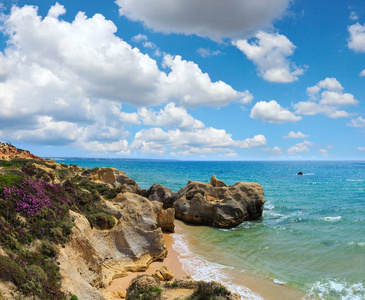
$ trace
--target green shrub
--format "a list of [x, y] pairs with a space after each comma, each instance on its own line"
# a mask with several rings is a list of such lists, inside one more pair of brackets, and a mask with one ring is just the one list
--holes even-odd
[[52, 258], [57, 256], [59, 252], [57, 248], [51, 242], [47, 240], [43, 240], [38, 248], [38, 251], [44, 255], [45, 255], [48, 257], [52, 257]]
[[78, 297], [76, 295], [72, 295], [71, 298], [71, 300], [78, 300]]
[[110, 214], [103, 212], [96, 212], [96, 213], [88, 215], [88, 219], [92, 226], [102, 230], [109, 229], [111, 229], [115, 224], [115, 220]]

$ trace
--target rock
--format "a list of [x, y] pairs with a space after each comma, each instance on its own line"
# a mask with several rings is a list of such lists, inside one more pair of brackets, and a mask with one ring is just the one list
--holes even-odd
[[173, 279], [174, 277], [171, 271], [165, 266], [164, 266], [158, 270], [153, 274], [151, 275], [161, 281], [169, 281]]
[[62, 290], [78, 295], [79, 299], [105, 299], [109, 297], [105, 288], [115, 278], [124, 276], [129, 272], [145, 271], [151, 262], [164, 259], [167, 253], [161, 228], [157, 224], [157, 214], [162, 208], [162, 204], [132, 193], [119, 194], [113, 201], [105, 201], [105, 206], [114, 211], [118, 221], [117, 225], [110, 230], [102, 230], [92, 229], [86, 217], [70, 210], [71, 217], [74, 221], [75, 225], [69, 238], [70, 242], [66, 244], [64, 249], [60, 247], [60, 253], [58, 257], [62, 278]]
[[216, 177], [217, 176], [213, 174], [212, 178], [211, 176], [210, 184], [214, 187], [226, 187], [226, 184], [222, 181], [217, 179]]
[[0, 142], [0, 160], [9, 160], [18, 158], [29, 159], [33, 159], [39, 161], [44, 161], [43, 159], [30, 153], [29, 151], [21, 149], [19, 149], [12, 145], [8, 143], [4, 143]]
[[164, 209], [171, 208], [173, 205], [172, 198], [175, 194], [170, 189], [159, 184], [155, 184], [148, 190], [147, 195], [148, 199], [152, 201], [157, 201], [163, 203], [163, 205]]
[[175, 224], [174, 225], [175, 215], [175, 210], [174, 208], [170, 208], [168, 209], [159, 211], [157, 215], [157, 219], [158, 227], [162, 227], [161, 228], [163, 232], [172, 233], [174, 232]]
[[142, 191], [134, 180], [125, 175], [125, 172], [120, 171], [114, 168], [104, 167], [102, 167], [90, 175], [90, 180], [96, 183], [102, 183], [111, 185], [112, 188], [124, 187], [126, 191], [133, 193], [141, 194], [141, 190]]
[[225, 286], [217, 282], [194, 281], [191, 277], [188, 277], [176, 280], [174, 285], [169, 282], [164, 282], [159, 280], [155, 277], [146, 275], [134, 278], [127, 290], [127, 299], [164, 299], [168, 300], [173, 299], [215, 299], [240, 300], [241, 298], [239, 294], [230, 292]]
[[183, 188], [173, 197], [175, 212], [175, 217], [188, 223], [206, 225], [223, 228], [229, 228], [237, 226], [244, 221], [257, 219], [262, 216], [263, 206], [265, 202], [263, 187], [257, 183], [239, 182], [232, 186], [215, 187], [208, 183], [192, 182]]
[[301, 172], [297, 173], [297, 175], [304, 175], [302, 174], [304, 173]]
[[131, 282], [127, 289], [127, 297], [134, 291], [143, 290], [148, 291], [150, 288], [151, 287], [155, 288], [160, 286], [160, 283], [158, 279], [154, 277], [150, 276], [145, 276], [141, 275], [143, 276], [138, 276], [134, 279]]

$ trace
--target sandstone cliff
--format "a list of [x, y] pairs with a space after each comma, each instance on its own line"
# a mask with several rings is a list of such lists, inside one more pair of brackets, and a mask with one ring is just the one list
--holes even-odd
[[43, 159], [30, 153], [29, 151], [16, 148], [16, 147], [8, 143], [4, 143], [0, 142], [0, 160], [9, 160], [19, 158], [32, 159], [40, 161], [43, 161]]

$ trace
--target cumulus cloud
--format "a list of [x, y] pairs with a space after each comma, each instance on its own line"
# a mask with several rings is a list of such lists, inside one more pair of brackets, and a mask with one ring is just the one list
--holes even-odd
[[[244, 140], [234, 140], [225, 130], [209, 127], [207, 128], [199, 129], [188, 131], [180, 130], [180, 129], [165, 131], [160, 128], [156, 128], [144, 129], [136, 133], [133, 143], [131, 145], [131, 149], [141, 149], [146, 152], [155, 153], [163, 153], [171, 149], [174, 151], [180, 151], [177, 153], [190, 153], [197, 152], [197, 149], [218, 149], [218, 153], [222, 152], [222, 148], [227, 149], [230, 147], [245, 149], [266, 146], [266, 138], [262, 135], [257, 135], [252, 138], [248, 138]], [[225, 150], [228, 154], [232, 152], [231, 150]]]
[[280, 148], [276, 146], [272, 148], [267, 148], [262, 151], [264, 151], [270, 153], [272, 155], [276, 155], [278, 156], [283, 154], [283, 150]]
[[325, 149], [319, 149], [318, 152], [320, 155], [325, 156], [329, 156], [329, 151]]
[[[116, 36], [117, 26], [102, 15], [97, 14], [90, 18], [80, 11], [71, 23], [58, 18], [66, 13], [65, 6], [55, 3], [44, 18], [39, 15], [37, 7], [27, 5], [23, 7], [13, 7], [10, 14], [4, 17], [2, 27], [8, 45], [4, 52], [0, 52], [0, 127], [2, 131], [2, 138], [52, 144], [65, 144], [80, 145], [86, 149], [99, 149], [116, 152], [114, 146], [124, 144], [124, 140], [128, 133], [124, 128], [128, 125], [137, 125], [141, 123], [140, 114], [123, 112], [122, 105], [128, 104], [138, 108], [164, 104], [172, 100], [180, 106], [194, 107], [201, 105], [223, 106], [235, 101], [240, 101], [246, 97], [248, 93], [237, 91], [222, 81], [212, 82], [208, 74], [202, 72], [197, 64], [182, 59], [180, 56], [165, 55], [164, 60], [165, 69], [160, 69], [155, 60]], [[141, 35], [134, 37], [135, 42], [149, 42], [147, 37]], [[127, 153], [129, 151], [122, 148], [119, 152]], [[194, 124], [200, 124], [196, 119]]]
[[351, 11], [350, 14], [350, 19], [355, 21], [359, 19], [357, 12], [353, 11]]
[[353, 119], [348, 123], [347, 124], [348, 126], [353, 127], [360, 128], [365, 127], [365, 119], [361, 117], [356, 118], [358, 119]]
[[200, 121], [195, 119], [187, 112], [185, 108], [180, 107], [176, 107], [174, 103], [169, 103], [162, 109], [157, 113], [151, 109], [143, 108], [139, 109], [138, 113], [140, 118], [145, 125], [166, 127], [169, 128], [178, 128], [184, 130], [191, 130], [204, 128], [206, 126]]
[[310, 147], [314, 145], [314, 143], [308, 141], [304, 141], [304, 142], [296, 144], [287, 150], [288, 153], [292, 155], [293, 154], [301, 153], [304, 152], [308, 152], [310, 151], [308, 147]]
[[365, 75], [365, 69], [361, 71], [359, 75], [360, 77], [364, 77]]
[[288, 134], [289, 135], [282, 137], [286, 139], [299, 138], [305, 138], [309, 137], [309, 135], [303, 134], [303, 133], [299, 131], [296, 133], [292, 131], [288, 133]]
[[216, 56], [221, 54], [221, 51], [217, 50], [213, 51], [209, 49], [203, 48], [199, 48], [197, 51], [198, 54], [203, 57]]
[[274, 99], [269, 102], [263, 101], [257, 102], [251, 110], [250, 117], [256, 119], [273, 124], [277, 124], [281, 123], [298, 121], [302, 119], [302, 117], [298, 116], [286, 109], [281, 106]]
[[334, 118], [347, 117], [351, 115], [348, 112], [338, 109], [343, 106], [356, 105], [359, 101], [355, 99], [353, 95], [348, 93], [343, 93], [344, 89], [338, 80], [334, 78], [326, 78], [318, 83], [317, 85], [307, 88], [308, 101], [296, 103], [294, 106], [296, 114], [310, 115], [323, 114], [330, 118]]
[[360, 151], [365, 151], [365, 147], [358, 147], [357, 149]]
[[290, 3], [290, 0], [262, 0], [258, 1], [244, 0], [228, 0], [223, 2], [220, 0], [202, 0], [198, 1], [192, 0], [157, 0], [153, 1], [145, 0], [116, 0], [116, 4], [120, 7], [119, 14], [135, 21], [141, 21], [148, 27], [156, 31], [167, 33], [180, 33], [189, 35], [193, 34], [204, 37], [208, 37], [214, 40], [220, 40], [225, 37], [232, 38], [240, 38], [249, 36], [260, 28], [271, 25], [271, 22], [282, 15]]
[[234, 45], [246, 55], [248, 59], [252, 60], [254, 64], [258, 66], [259, 73], [262, 78], [270, 82], [287, 83], [298, 80], [298, 77], [304, 73], [304, 69], [298, 67], [287, 59], [287, 57], [293, 55], [296, 46], [286, 37], [277, 33], [276, 34], [272, 34], [260, 31], [256, 35], [256, 39], [251, 43], [246, 40], [238, 40], [233, 42]]
[[365, 24], [363, 25], [356, 23], [356, 24], [349, 26], [348, 30], [350, 34], [350, 37], [348, 41], [348, 47], [356, 52], [365, 52]]
[[201, 71], [196, 63], [189, 61], [183, 60], [181, 56], [177, 56], [165, 55], [163, 63], [165, 67], [171, 70], [169, 74], [163, 77], [162, 81], [165, 92], [169, 97], [181, 105], [187, 107], [195, 107], [199, 105], [207, 105], [224, 106], [235, 100], [241, 100], [247, 97], [247, 92], [238, 92], [229, 85], [221, 81], [212, 82], [208, 74]]

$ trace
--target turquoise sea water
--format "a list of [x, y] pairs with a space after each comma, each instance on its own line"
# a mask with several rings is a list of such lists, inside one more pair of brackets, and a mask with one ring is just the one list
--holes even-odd
[[[290, 285], [305, 291], [307, 298], [320, 299], [365, 299], [365, 162], [348, 161], [344, 162], [198, 162], [172, 161], [93, 160], [63, 160], [67, 164], [71, 163], [90, 168], [105, 166], [114, 167], [123, 171], [143, 188], [148, 189], [153, 183], [159, 183], [176, 192], [190, 180], [209, 182], [212, 173], [229, 185], [239, 181], [251, 181], [260, 183], [264, 187], [266, 201], [262, 220], [246, 222], [234, 229], [226, 230], [203, 227], [195, 227], [177, 237], [179, 251], [186, 251], [184, 264], [188, 264], [187, 260], [188, 254], [204, 262], [206, 269], [200, 274], [196, 274], [197, 279], [207, 279], [206, 276], [223, 281], [229, 285], [229, 273], [239, 276], [240, 272], [248, 272]], [[246, 297], [256, 298], [242, 287], [233, 287]], [[184, 239], [195, 243], [184, 244]], [[304, 172], [303, 176], [296, 175], [299, 171]]]

